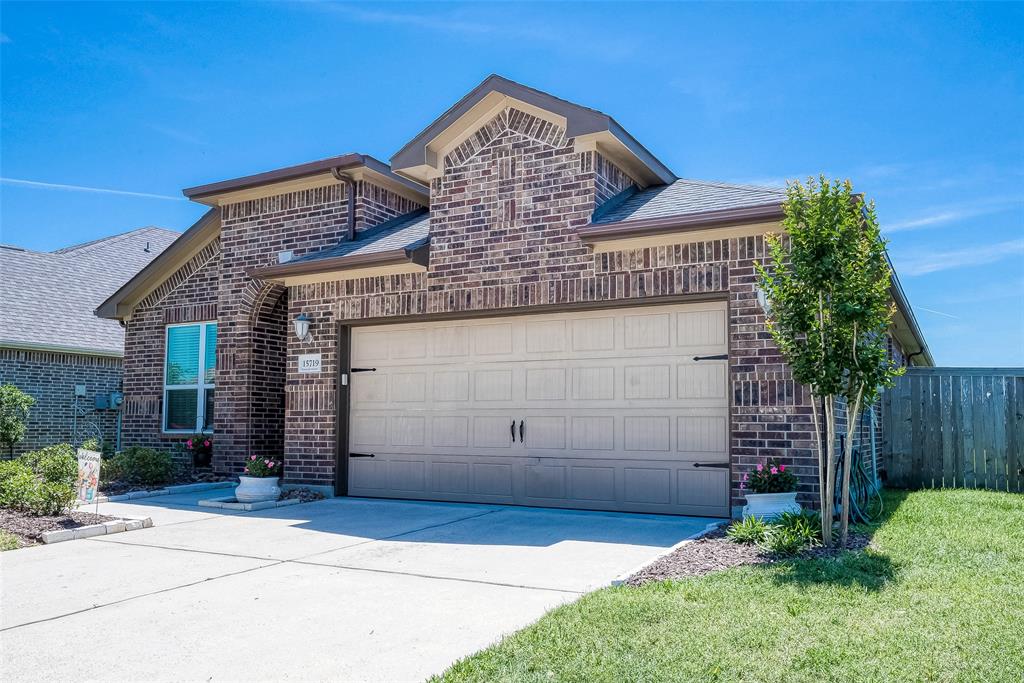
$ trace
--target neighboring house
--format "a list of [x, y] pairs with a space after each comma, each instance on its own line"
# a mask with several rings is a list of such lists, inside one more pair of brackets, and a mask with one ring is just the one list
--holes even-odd
[[[752, 263], [765, 256], [764, 232], [780, 229], [784, 189], [680, 179], [609, 116], [492, 75], [397, 152], [389, 165], [357, 153], [184, 190], [187, 197], [212, 207], [202, 219], [98, 309], [99, 315], [126, 323], [124, 435], [126, 442], [165, 447], [204, 427], [215, 434], [214, 467], [238, 474], [247, 455], [284, 457], [286, 483], [322, 486], [338, 494], [724, 516], [740, 498], [737, 467], [770, 455], [786, 458], [801, 477], [804, 498], [813, 502], [817, 483], [808, 392], [794, 382], [764, 327]], [[932, 362], [905, 298], [894, 280], [892, 290], [899, 312], [892, 332], [894, 351], [924, 365]]]
[[96, 397], [121, 391], [124, 332], [119, 322], [97, 318], [93, 309], [169, 246], [181, 233], [160, 228], [148, 227], [50, 252], [39, 252], [0, 244], [0, 384], [12, 383], [35, 398], [25, 439], [15, 446], [15, 454], [59, 442], [75, 442], [98, 434], [111, 443], [116, 439], [116, 409], [96, 409]]

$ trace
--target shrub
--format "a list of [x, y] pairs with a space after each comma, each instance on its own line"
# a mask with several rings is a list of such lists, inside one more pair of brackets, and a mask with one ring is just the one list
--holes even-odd
[[11, 383], [0, 385], [0, 444], [7, 446], [12, 452], [14, 445], [23, 439], [30, 411], [36, 400]]
[[66, 443], [51, 446], [22, 455], [18, 460], [31, 469], [33, 473], [43, 478], [46, 482], [57, 483], [64, 483], [73, 486], [77, 478], [78, 466], [75, 451], [71, 445]]
[[149, 448], [134, 446], [124, 450], [108, 461], [103, 463], [101, 470], [101, 478], [105, 481], [117, 481], [148, 486], [157, 486], [165, 484], [172, 480], [174, 471], [173, 459], [169, 453], [159, 451]]
[[37, 515], [58, 515], [67, 511], [75, 500], [74, 477], [69, 480], [48, 480], [41, 474], [36, 473], [27, 463], [20, 460], [4, 464], [4, 468], [0, 469], [0, 506]]
[[114, 446], [112, 442], [108, 440], [101, 441], [100, 439], [94, 437], [84, 440], [81, 446], [83, 449], [95, 452], [100, 452], [103, 458], [111, 458], [115, 455], [114, 450]]
[[805, 546], [816, 546], [821, 544], [821, 518], [817, 512], [809, 510], [802, 510], [796, 513], [790, 512], [783, 513], [777, 521], [778, 526], [785, 528], [802, 538]]
[[729, 539], [737, 543], [750, 544], [754, 543], [758, 544], [763, 542], [770, 526], [760, 518], [752, 516], [732, 523], [727, 530], [726, 534]]
[[265, 459], [251, 454], [244, 468], [244, 475], [254, 477], [265, 477], [280, 476], [282, 470], [280, 462], [267, 458]]
[[791, 556], [797, 554], [807, 546], [805, 538], [793, 528], [779, 525], [770, 525], [767, 530], [764, 540], [757, 544], [764, 550], [780, 555]]

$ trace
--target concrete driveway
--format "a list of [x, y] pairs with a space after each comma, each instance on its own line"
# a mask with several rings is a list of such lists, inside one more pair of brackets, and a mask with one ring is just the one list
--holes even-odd
[[676, 543], [705, 529], [712, 519], [475, 505], [340, 498], [259, 512], [235, 513], [195, 507], [210, 492], [100, 505], [100, 513], [152, 516], [155, 527], [121, 534], [0, 553], [0, 680], [199, 680], [210, 681], [303, 680], [419, 681], [535, 620], [550, 609], [606, 584]]

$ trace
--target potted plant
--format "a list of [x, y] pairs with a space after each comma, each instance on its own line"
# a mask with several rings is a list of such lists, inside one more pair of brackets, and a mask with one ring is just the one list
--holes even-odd
[[763, 463], [757, 465], [752, 473], [744, 473], [740, 485], [740, 489], [749, 488], [750, 492], [746, 496], [747, 505], [743, 509], [743, 518], [757, 517], [763, 520], [775, 519], [785, 512], [800, 512], [801, 506], [796, 500], [798, 479], [792, 472], [787, 470], [786, 465], [773, 458]]
[[275, 500], [279, 498], [281, 490], [278, 484], [280, 473], [282, 469], [280, 462], [267, 458], [262, 458], [251, 454], [245, 464], [244, 473], [239, 476], [240, 484], [235, 490], [235, 497], [238, 502], [259, 502]]
[[211, 437], [202, 434], [198, 434], [188, 439], [185, 443], [185, 449], [191, 456], [192, 463], [194, 467], [199, 468], [209, 467], [212, 459], [212, 441]]

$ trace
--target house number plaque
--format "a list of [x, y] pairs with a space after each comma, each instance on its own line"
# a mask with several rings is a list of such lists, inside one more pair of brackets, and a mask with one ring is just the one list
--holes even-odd
[[300, 373], [319, 373], [321, 370], [321, 354], [303, 354], [298, 356], [298, 368]]

